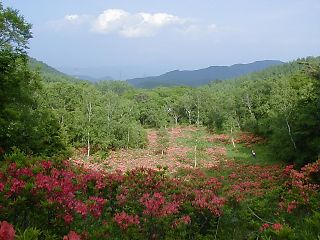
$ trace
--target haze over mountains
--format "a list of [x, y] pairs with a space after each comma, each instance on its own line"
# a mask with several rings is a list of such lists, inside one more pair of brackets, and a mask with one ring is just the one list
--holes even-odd
[[[283, 62], [276, 60], [265, 60], [261, 61], [245, 64], [237, 64], [230, 66], [209, 66], [211, 67], [195, 70], [186, 70], [182, 71], [178, 70], [171, 71], [161, 75], [141, 78], [136, 78], [127, 80], [128, 83], [139, 88], [154, 88], [160, 86], [191, 86], [195, 87], [207, 84], [213, 81], [222, 80], [239, 77], [254, 72], [260, 71], [272, 66], [283, 64]], [[42, 74], [49, 75], [59, 76], [65, 78], [71, 78], [74, 80], [84, 80], [92, 82], [98, 82], [104, 80], [113, 80], [112, 77], [97, 78], [90, 76], [76, 75], [70, 75], [63, 73], [44, 63], [33, 58], [30, 58], [30, 63], [31, 67], [39, 69]]]
[[127, 80], [129, 83], [136, 87], [145, 88], [153, 88], [159, 86], [192, 86], [194, 87], [204, 85], [217, 80], [223, 80], [237, 77], [248, 74], [254, 72], [260, 71], [272, 66], [283, 64], [283, 62], [276, 60], [266, 60], [262, 61], [257, 61], [252, 63], [246, 64], [237, 64], [230, 66], [211, 66], [207, 68], [196, 70], [191, 71], [187, 70], [182, 71], [176, 70], [157, 76], [138, 78]]

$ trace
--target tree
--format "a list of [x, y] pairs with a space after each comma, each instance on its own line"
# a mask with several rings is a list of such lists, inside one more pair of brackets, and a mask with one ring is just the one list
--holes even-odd
[[24, 21], [23, 17], [18, 14], [18, 11], [8, 8], [4, 8], [0, 2], [0, 88], [0, 142], [5, 151], [9, 150], [12, 146], [21, 144], [22, 140], [20, 139], [21, 135], [25, 134], [26, 126], [25, 121], [23, 121], [24, 116], [28, 114], [30, 115], [30, 106], [35, 103], [32, 98], [32, 93], [37, 84], [33, 74], [26, 66], [26, 60], [25, 49], [26, 51], [28, 41], [31, 37], [31, 26]]
[[39, 74], [29, 69], [27, 62], [28, 58], [26, 53], [28, 41], [32, 37], [31, 30], [31, 25], [25, 21], [18, 11], [10, 8], [4, 8], [0, 2], [0, 100], [0, 146], [6, 152], [10, 151], [12, 147], [16, 147], [28, 153], [46, 154], [50, 155], [64, 148], [59, 135], [59, 127], [55, 119], [50, 110], [41, 108], [39, 94], [41, 94], [41, 87]]
[[161, 153], [161, 155], [164, 155], [169, 146], [169, 135], [167, 129], [163, 128], [160, 128], [157, 132], [157, 152]]
[[18, 10], [16, 10], [9, 8], [4, 8], [0, 1], [0, 50], [2, 54], [7, 51], [12, 54], [12, 53], [16, 53], [19, 58], [21, 55], [25, 55], [29, 39], [32, 38], [31, 28], [31, 24], [27, 23], [22, 15], [20, 15]]

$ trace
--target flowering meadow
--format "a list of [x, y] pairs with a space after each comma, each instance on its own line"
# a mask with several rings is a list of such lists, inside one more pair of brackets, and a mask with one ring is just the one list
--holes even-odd
[[36, 159], [27, 157], [22, 154], [14, 154], [1, 163], [0, 178], [0, 240], [23, 239], [157, 239], [318, 239], [320, 217], [319, 208], [319, 181], [320, 161], [307, 165], [300, 170], [295, 170], [293, 166], [270, 165], [264, 166], [239, 164], [232, 161], [225, 161], [214, 167], [201, 170], [189, 168], [181, 169], [173, 175], [162, 168], [156, 169], [137, 168], [124, 172], [90, 171], [66, 161]]

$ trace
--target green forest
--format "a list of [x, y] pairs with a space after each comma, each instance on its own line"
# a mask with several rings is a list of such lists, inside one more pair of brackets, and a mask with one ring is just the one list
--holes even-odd
[[[237, 78], [213, 82], [196, 88], [185, 86], [145, 89], [135, 88], [125, 81], [101, 81], [96, 83], [80, 80], [64, 74], [28, 56], [28, 44], [32, 36], [31, 26], [17, 10], [3, 7], [0, 2], [0, 190], [0, 239], [224, 239], [320, 239], [320, 213], [319, 200], [320, 174], [320, 105], [320, 57], [306, 57]], [[164, 165], [158, 169], [134, 168], [121, 172], [108, 170], [104, 172], [90, 171], [82, 166], [76, 166], [67, 159], [81, 158], [84, 163], [91, 161], [102, 161], [115, 152], [128, 151], [144, 151], [150, 143], [149, 132], [156, 132], [154, 151], [163, 158], [168, 154], [171, 142], [169, 138], [174, 129], [194, 129], [189, 138], [179, 140], [189, 146], [192, 163], [188, 169], [179, 169], [172, 174]], [[209, 142], [204, 141], [201, 134], [208, 136], [225, 136], [225, 142], [221, 141], [217, 146], [226, 146], [234, 161], [223, 160], [218, 166], [203, 168], [197, 163]], [[250, 160], [252, 148], [257, 152], [256, 158], [267, 156], [262, 162], [252, 164], [237, 158], [242, 150]], [[238, 139], [244, 133], [257, 139], [261, 139], [261, 143], [246, 144]]]

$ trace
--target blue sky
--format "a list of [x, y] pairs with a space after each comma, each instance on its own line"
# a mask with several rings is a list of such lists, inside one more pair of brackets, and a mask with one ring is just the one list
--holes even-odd
[[273, 59], [288, 61], [301, 57], [320, 55], [320, 0], [314, 0], [174, 0], [71, 0], [4, 0], [2, 4], [18, 9], [28, 22], [32, 23], [34, 36], [30, 43], [30, 55], [60, 70], [73, 74], [89, 75], [98, 77], [109, 76], [122, 79], [160, 74], [172, 70], [198, 69], [214, 65], [231, 65], [237, 63], [246, 63], [258, 60]]

